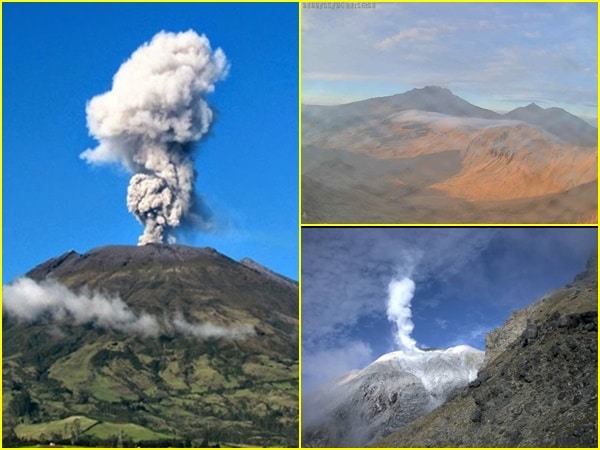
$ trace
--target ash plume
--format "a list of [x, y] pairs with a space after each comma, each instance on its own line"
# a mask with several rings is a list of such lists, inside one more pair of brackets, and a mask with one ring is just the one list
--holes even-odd
[[414, 281], [407, 277], [400, 279], [395, 279], [391, 281], [388, 288], [389, 296], [387, 304], [387, 316], [390, 321], [394, 323], [397, 329], [395, 340], [401, 350], [410, 351], [417, 351], [416, 342], [411, 336], [414, 326], [411, 317], [411, 301], [414, 295], [415, 285]]
[[91, 99], [86, 106], [88, 130], [99, 142], [98, 147], [82, 152], [81, 158], [92, 164], [120, 163], [132, 174], [127, 193], [127, 208], [145, 226], [137, 244], [175, 242], [174, 230], [184, 223], [208, 227], [207, 218], [202, 216], [199, 200], [194, 195], [195, 172], [192, 155], [195, 145], [208, 131], [213, 119], [213, 113], [205, 99], [206, 95], [213, 92], [215, 83], [227, 76], [229, 64], [223, 51], [219, 48], [213, 51], [207, 37], [191, 31], [176, 33], [161, 31], [135, 51], [127, 61], [122, 64], [113, 78], [112, 90]]

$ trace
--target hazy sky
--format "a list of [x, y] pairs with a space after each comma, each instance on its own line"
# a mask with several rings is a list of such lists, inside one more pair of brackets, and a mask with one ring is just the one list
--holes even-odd
[[298, 70], [298, 33], [298, 8], [297, 4], [174, 3], [2, 4], [3, 11], [3, 279], [5, 283], [45, 260], [73, 249], [81, 252], [107, 244], [135, 244], [143, 228], [127, 210], [126, 197], [130, 175], [117, 167], [91, 167], [78, 156], [99, 143], [88, 135], [85, 107], [89, 99], [110, 89], [113, 75], [131, 53], [161, 30], [176, 32], [192, 29], [208, 37], [213, 48], [221, 47], [232, 65], [228, 75], [207, 98], [217, 117], [208, 136], [202, 140], [196, 153], [197, 189], [213, 212], [217, 227], [213, 232], [184, 235], [182, 243], [212, 247], [235, 259], [247, 256], [289, 277], [297, 278]]
[[308, 391], [323, 382], [352, 369], [362, 368], [383, 354], [397, 349], [394, 339], [394, 328], [385, 315], [389, 284], [394, 278], [410, 276], [416, 286], [412, 304], [413, 337], [419, 346], [444, 348], [460, 344], [468, 344], [483, 350], [485, 334], [503, 324], [513, 310], [521, 309], [556, 288], [563, 286], [584, 269], [587, 258], [596, 246], [597, 228], [303, 228], [302, 233], [302, 306], [303, 390]]
[[597, 117], [597, 3], [379, 3], [370, 9], [302, 9], [302, 80], [303, 104], [337, 104], [371, 97], [391, 95], [427, 85], [437, 85], [448, 88], [471, 103], [498, 111], [507, 111], [534, 101], [543, 107], [558, 106], [580, 116]]

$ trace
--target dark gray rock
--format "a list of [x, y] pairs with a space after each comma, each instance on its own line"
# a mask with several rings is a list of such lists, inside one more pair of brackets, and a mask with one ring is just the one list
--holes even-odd
[[538, 327], [536, 324], [532, 323], [528, 323], [526, 328], [523, 333], [522, 337], [526, 339], [530, 339], [532, 340], [538, 337]]
[[480, 423], [482, 419], [482, 413], [481, 409], [475, 409], [472, 413], [470, 417], [471, 422]]
[[558, 322], [558, 326], [561, 328], [574, 328], [578, 325], [578, 320], [577, 316], [571, 315], [568, 315], [561, 317]]
[[531, 344], [538, 336], [538, 327], [535, 323], [528, 322], [528, 323], [521, 337], [521, 341], [523, 346], [526, 346]]

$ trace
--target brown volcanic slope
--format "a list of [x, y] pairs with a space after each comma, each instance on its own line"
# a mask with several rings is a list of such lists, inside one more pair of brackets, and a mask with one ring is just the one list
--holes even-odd
[[[597, 182], [593, 181], [559, 193], [514, 200], [475, 202], [445, 195], [441, 191], [427, 187], [422, 188], [418, 185], [404, 185], [398, 182], [390, 182], [384, 177], [374, 177], [366, 180], [352, 177], [356, 169], [352, 169], [347, 173], [323, 174], [323, 178], [315, 178], [310, 175], [304, 176], [302, 182], [302, 223], [582, 223], [595, 222], [597, 190]], [[458, 165], [455, 154], [438, 154], [439, 158], [434, 172], [430, 167], [420, 173], [435, 176], [444, 167], [449, 170]], [[347, 178], [347, 185], [333, 185], [329, 182], [334, 176]], [[409, 166], [403, 169], [413, 177], [421, 177], [418, 169], [411, 171]]]
[[586, 271], [578, 275], [572, 283], [545, 296], [525, 309], [513, 313], [504, 325], [486, 336], [486, 363], [479, 371], [477, 379], [442, 406], [374, 444], [375, 447], [598, 447], [597, 412], [598, 400], [597, 379], [598, 349], [597, 260], [595, 252], [588, 262]]
[[597, 150], [592, 147], [573, 147], [560, 142], [536, 128], [523, 124], [519, 125], [492, 127], [480, 131], [469, 143], [464, 151], [461, 170], [456, 176], [430, 186], [452, 196], [474, 201], [513, 200], [563, 192], [585, 183], [594, 181], [597, 177]]
[[[562, 139], [537, 126], [468, 108], [461, 103], [461, 109], [451, 107], [435, 109], [453, 114], [406, 109], [397, 98], [393, 104], [397, 111], [388, 107], [396, 96], [386, 99], [372, 99], [365, 105], [359, 103], [334, 107], [307, 107], [303, 115], [302, 203], [304, 223], [446, 223], [581, 222], [594, 216], [597, 206], [597, 150], [595, 146], [585, 147], [564, 140], [571, 137], [568, 117], [555, 130], [561, 134]], [[454, 100], [436, 87], [410, 91], [412, 100], [404, 105], [421, 107], [414, 98], [426, 94], [429, 101], [437, 95], [446, 102]]]

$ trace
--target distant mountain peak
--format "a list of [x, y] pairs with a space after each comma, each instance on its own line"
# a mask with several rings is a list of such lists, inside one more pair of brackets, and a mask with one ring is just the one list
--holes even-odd
[[[404, 93], [378, 99], [367, 100], [362, 103], [366, 105], [374, 106], [374, 111], [379, 112], [395, 112], [407, 110], [415, 110], [431, 112], [462, 117], [493, 118], [499, 118], [500, 115], [492, 111], [478, 107], [468, 102], [462, 98], [454, 94], [448, 88], [432, 85], [428, 85], [422, 88], [415, 88]], [[375, 104], [371, 100], [376, 100]]]
[[592, 126], [580, 118], [559, 107], [550, 107], [546, 109], [542, 108], [534, 103], [530, 103], [528, 106], [516, 108], [503, 116], [506, 118], [522, 121], [542, 128], [558, 137], [564, 141], [577, 145], [590, 146], [595, 146], [597, 143], [597, 129]]
[[532, 111], [541, 111], [545, 109], [541, 107], [534, 102], [533, 102], [522, 108]]
[[407, 92], [417, 96], [422, 95], [429, 97], [435, 97], [449, 101], [449, 99], [460, 98], [455, 95], [448, 89], [443, 87], [432, 85], [428, 85], [422, 88], [415, 88]]

